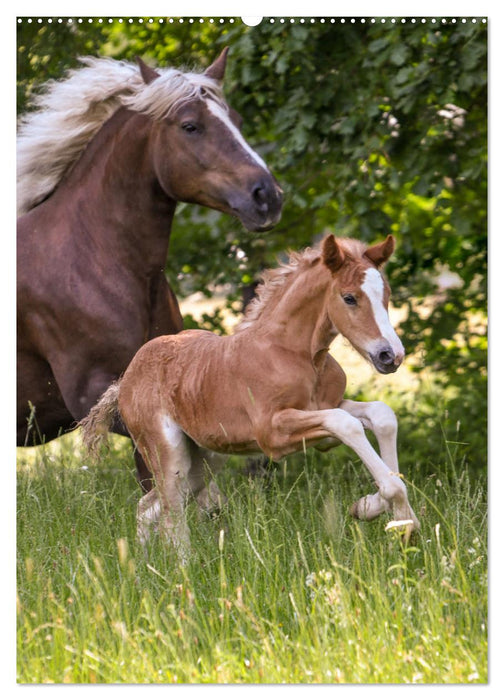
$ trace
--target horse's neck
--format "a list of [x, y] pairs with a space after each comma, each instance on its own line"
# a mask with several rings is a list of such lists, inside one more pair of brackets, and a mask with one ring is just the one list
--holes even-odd
[[280, 341], [297, 353], [310, 356], [312, 362], [318, 362], [318, 358], [327, 351], [336, 334], [334, 327], [330, 321], [326, 311], [327, 304], [326, 300], [330, 285], [330, 272], [320, 261], [314, 265], [295, 273], [281, 297], [268, 314], [263, 325], [274, 338], [276, 344]]
[[[70, 172], [63, 185], [70, 207], [73, 197], [77, 208], [79, 219], [90, 222], [90, 235], [101, 238], [101, 243], [111, 249], [127, 263], [164, 267], [167, 253], [171, 226], [176, 203], [165, 196], [156, 185], [156, 178], [149, 160], [146, 156], [151, 125], [148, 118], [122, 108], [111, 117], [92, 140]], [[76, 187], [80, 196], [76, 197]]]

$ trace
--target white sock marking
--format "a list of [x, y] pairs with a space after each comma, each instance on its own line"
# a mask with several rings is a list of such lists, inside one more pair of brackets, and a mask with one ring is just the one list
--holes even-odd
[[141, 513], [141, 517], [142, 521], [146, 526], [147, 524], [157, 522], [161, 513], [161, 504], [159, 500], [160, 499], [156, 499], [153, 504], [149, 506], [146, 510]]
[[162, 420], [162, 424], [163, 432], [165, 436], [167, 441], [171, 447], [176, 448], [180, 445], [184, 434], [180, 427], [175, 423], [169, 415], [165, 415]]

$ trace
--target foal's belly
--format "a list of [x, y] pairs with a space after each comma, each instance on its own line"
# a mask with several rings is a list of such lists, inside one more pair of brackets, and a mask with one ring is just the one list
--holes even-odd
[[247, 418], [241, 422], [237, 420], [229, 421], [218, 421], [210, 420], [204, 423], [193, 420], [182, 420], [178, 417], [178, 423], [185, 434], [200, 447], [222, 454], [233, 455], [250, 455], [262, 454], [261, 449], [254, 437]]

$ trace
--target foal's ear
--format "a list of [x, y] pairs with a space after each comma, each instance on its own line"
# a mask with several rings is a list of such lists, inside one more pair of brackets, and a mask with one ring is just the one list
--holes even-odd
[[139, 66], [141, 75], [145, 83], [145, 84], [149, 84], [155, 80], [156, 78], [160, 77], [160, 74], [150, 67], [138, 56], [136, 58], [137, 63]]
[[330, 233], [324, 240], [322, 246], [322, 255], [324, 264], [327, 266], [332, 273], [336, 273], [343, 264], [345, 259], [345, 253], [338, 243], [334, 235]]
[[224, 78], [226, 66], [227, 56], [230, 47], [225, 47], [219, 56], [205, 71], [204, 75], [219, 82], [222, 82]]
[[365, 251], [364, 256], [366, 257], [378, 267], [385, 263], [391, 256], [395, 248], [395, 239], [390, 233], [383, 242], [370, 247]]

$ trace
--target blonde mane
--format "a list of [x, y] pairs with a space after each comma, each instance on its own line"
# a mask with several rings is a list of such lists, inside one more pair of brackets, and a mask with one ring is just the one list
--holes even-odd
[[42, 92], [32, 101], [35, 111], [24, 114], [19, 123], [17, 153], [17, 200], [18, 216], [28, 211], [53, 191], [69, 168], [78, 158], [88, 143], [116, 110], [123, 106], [148, 115], [155, 119], [166, 117], [187, 100], [210, 97], [227, 110], [220, 84], [202, 73], [182, 72], [174, 68], [156, 69], [160, 77], [148, 85], [143, 81], [138, 67], [134, 64], [107, 58], [84, 57], [79, 60], [85, 67], [69, 71], [62, 81], [49, 81]]
[[[295, 274], [312, 265], [321, 257], [320, 245], [314, 248], [308, 248], [300, 252], [290, 252], [288, 263], [282, 263], [279, 267], [267, 270], [262, 275], [260, 284], [257, 289], [257, 295], [250, 303], [246, 310], [244, 317], [234, 332], [239, 332], [248, 328], [258, 320], [265, 308], [271, 304], [275, 296], [282, 294], [282, 290]], [[338, 238], [338, 242], [343, 246], [349, 258], [359, 261], [368, 246], [359, 240], [347, 238]]]

